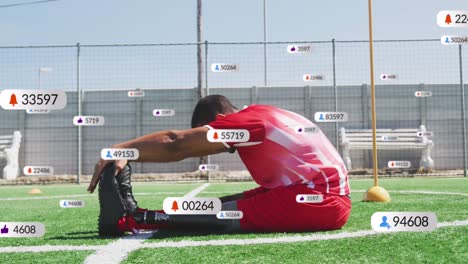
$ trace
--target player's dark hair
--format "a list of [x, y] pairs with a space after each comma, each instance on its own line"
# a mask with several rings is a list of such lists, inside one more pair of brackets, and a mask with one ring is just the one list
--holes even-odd
[[215, 120], [217, 114], [228, 114], [236, 112], [237, 108], [224, 96], [220, 95], [210, 95], [201, 99], [197, 104], [193, 112], [191, 123], [192, 128], [203, 126]]

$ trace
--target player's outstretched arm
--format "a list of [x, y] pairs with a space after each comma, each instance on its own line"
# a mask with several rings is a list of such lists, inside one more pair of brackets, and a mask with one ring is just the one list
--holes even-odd
[[[207, 140], [207, 136], [208, 128], [204, 127], [197, 128], [184, 130], [170, 130], [157, 132], [136, 138], [136, 139], [114, 145], [112, 148], [136, 148], [139, 152], [139, 162], [173, 162], [182, 160], [191, 157], [198, 157], [229, 151], [222, 143], [212, 143]], [[115, 161], [116, 168], [115, 175], [127, 164], [126, 160], [110, 161], [101, 159], [96, 165], [94, 173], [87, 191], [93, 192], [99, 181], [99, 177], [106, 165]]]
[[139, 150], [139, 162], [170, 162], [179, 161], [191, 157], [198, 157], [229, 151], [222, 143], [212, 143], [207, 140], [207, 136], [208, 128], [204, 127], [197, 128], [184, 130], [171, 130], [158, 132], [140, 137], [130, 141], [115, 145], [114, 148], [135, 148]]

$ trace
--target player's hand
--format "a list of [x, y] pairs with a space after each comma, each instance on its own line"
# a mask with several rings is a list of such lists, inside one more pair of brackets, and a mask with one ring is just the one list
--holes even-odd
[[90, 183], [87, 189], [89, 192], [93, 193], [100, 179], [100, 176], [105, 167], [109, 164], [114, 163], [114, 167], [115, 171], [114, 172], [114, 176], [116, 176], [119, 172], [123, 170], [123, 168], [127, 165], [128, 161], [126, 160], [106, 160], [100, 159], [95, 166], [95, 169]]

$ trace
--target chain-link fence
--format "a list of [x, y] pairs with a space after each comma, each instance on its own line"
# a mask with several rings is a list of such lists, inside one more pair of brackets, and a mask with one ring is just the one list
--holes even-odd
[[[343, 154], [340, 128], [350, 131], [371, 129], [368, 41], [335, 41], [278, 42], [270, 43], [204, 43], [133, 45], [85, 45], [30, 47], [0, 47], [0, 89], [58, 89], [66, 91], [68, 104], [65, 109], [45, 114], [29, 114], [24, 111], [12, 111], [0, 110], [0, 136], [20, 131], [22, 135], [18, 166], [54, 166], [56, 181], [87, 179], [93, 170], [101, 149], [117, 143], [159, 130], [189, 128], [191, 115], [201, 88], [207, 94], [223, 94], [239, 107], [251, 104], [269, 104], [293, 111], [313, 120], [315, 112], [348, 112], [348, 122], [317, 124]], [[466, 170], [466, 118], [464, 111], [466, 96], [463, 91], [463, 75], [468, 76], [468, 50], [460, 46], [444, 46], [437, 40], [375, 41], [377, 129], [419, 129], [422, 124], [432, 134], [433, 147], [430, 156], [435, 161], [431, 175], [462, 175]], [[206, 180], [207, 175], [198, 171], [199, 159], [192, 158], [176, 163], [133, 163], [133, 171], [143, 180]], [[378, 149], [380, 174], [397, 173], [403, 175], [416, 175], [422, 150], [409, 148], [403, 144], [399, 149]], [[210, 172], [209, 179], [248, 179], [248, 175], [237, 154], [221, 154], [210, 157], [208, 162], [219, 165], [220, 171]], [[350, 156], [353, 166], [352, 174], [371, 174], [372, 163], [371, 150], [351, 149]], [[75, 127], [72, 121], [75, 115], [105, 116], [105, 125], [94, 127]], [[386, 170], [388, 160], [411, 161], [411, 168], [402, 170]], [[225, 63], [237, 66], [234, 71], [218, 72], [211, 66]], [[175, 109], [175, 116], [153, 116], [153, 109]], [[138, 89], [145, 92], [145, 97], [128, 97], [128, 91]], [[431, 91], [432, 97], [415, 97], [415, 91]], [[197, 63], [197, 45], [203, 50], [201, 68]], [[291, 52], [292, 47], [310, 47], [306, 52]], [[305, 74], [321, 78], [306, 81]], [[0, 159], [0, 169], [6, 162]]]

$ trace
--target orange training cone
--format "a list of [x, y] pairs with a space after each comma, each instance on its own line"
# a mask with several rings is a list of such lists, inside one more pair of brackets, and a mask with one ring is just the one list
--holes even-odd
[[391, 200], [389, 193], [383, 188], [379, 186], [374, 186], [367, 190], [367, 191], [364, 195], [363, 199], [364, 201], [381, 202], [390, 202]]
[[43, 192], [39, 189], [37, 188], [33, 188], [27, 193], [30, 194], [34, 195], [36, 194], [40, 194]]

